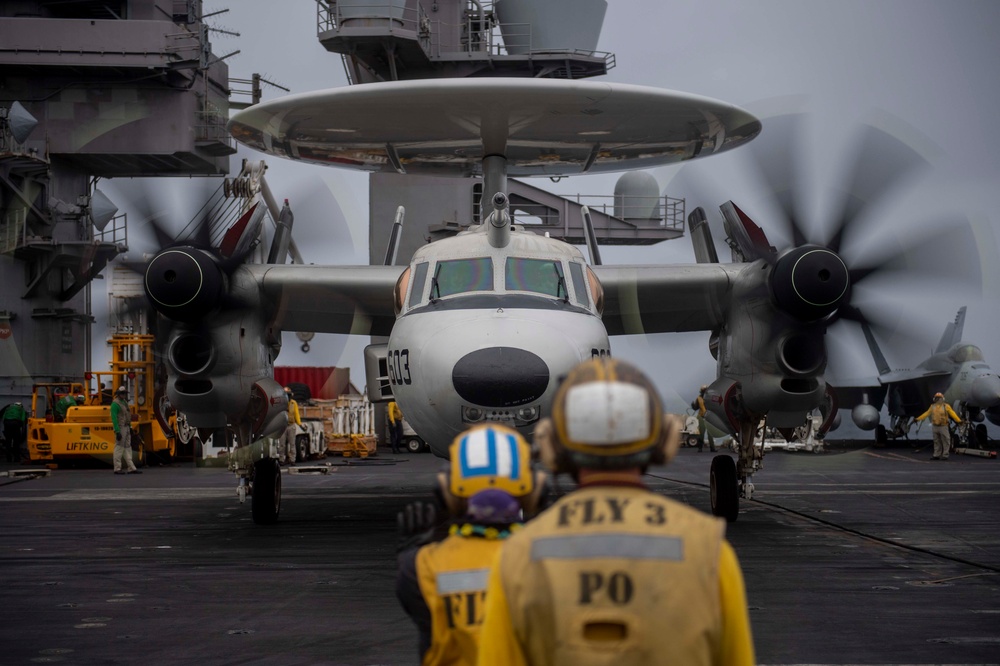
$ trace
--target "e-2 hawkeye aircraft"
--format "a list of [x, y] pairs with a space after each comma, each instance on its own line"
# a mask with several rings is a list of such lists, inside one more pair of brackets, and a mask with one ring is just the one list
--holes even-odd
[[[851, 416], [855, 426], [868, 431], [875, 430], [877, 441], [884, 442], [889, 438], [907, 437], [915, 418], [926, 411], [936, 393], [941, 392], [963, 420], [958, 435], [962, 445], [969, 444], [969, 424], [979, 422], [977, 440], [985, 435], [984, 417], [994, 424], [1000, 425], [1000, 378], [987, 363], [979, 347], [962, 340], [966, 313], [965, 305], [959, 309], [954, 321], [947, 324], [934, 353], [911, 370], [892, 370], [867, 323], [862, 322], [862, 328], [878, 371], [877, 383], [851, 386], [838, 385], [835, 390], [840, 408], [851, 409]], [[889, 429], [880, 423], [880, 413], [886, 402], [890, 419]]]
[[[738, 427], [755, 428], [765, 413], [781, 424], [798, 425], [825, 399], [822, 326], [815, 323], [837, 310], [849, 291], [850, 273], [835, 251], [815, 246], [793, 247], [781, 256], [751, 256], [744, 263], [628, 266], [602, 266], [591, 227], [588, 262], [576, 247], [512, 224], [505, 194], [508, 176], [549, 176], [620, 171], [696, 159], [741, 146], [761, 132], [761, 122], [744, 110], [716, 100], [648, 87], [592, 82], [495, 78], [377, 83], [291, 96], [252, 106], [231, 118], [229, 131], [247, 146], [286, 158], [363, 170], [482, 177], [484, 222], [420, 248], [405, 267], [286, 265], [280, 248], [265, 265], [245, 262], [244, 254], [183, 242], [156, 253], [145, 269], [144, 286], [151, 305], [171, 324], [165, 338], [166, 391], [171, 403], [199, 428], [235, 427], [239, 446], [284, 428], [286, 401], [272, 371], [282, 329], [389, 337], [384, 349], [393, 394], [413, 427], [441, 457], [456, 434], [474, 423], [490, 420], [510, 424], [528, 435], [547, 412], [560, 380], [579, 360], [611, 353], [609, 335], [712, 330], [714, 343], [727, 360], [725, 408]], [[264, 454], [246, 475], [256, 523], [277, 520], [281, 485], [279, 465]], [[713, 511], [735, 520], [740, 485], [752, 470], [750, 454], [741, 451], [739, 464], [713, 465]], [[396, 251], [390, 244], [386, 264]]]

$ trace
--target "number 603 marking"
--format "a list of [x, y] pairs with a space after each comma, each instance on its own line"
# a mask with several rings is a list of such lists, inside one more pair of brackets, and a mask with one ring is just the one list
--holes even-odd
[[388, 350], [386, 358], [390, 384], [395, 385], [410, 385], [412, 381], [409, 365], [409, 349], [403, 349], [401, 350]]

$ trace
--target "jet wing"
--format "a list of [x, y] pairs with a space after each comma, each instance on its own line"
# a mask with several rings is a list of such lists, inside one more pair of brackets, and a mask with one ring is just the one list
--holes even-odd
[[827, 386], [832, 389], [835, 395], [838, 407], [842, 409], [851, 409], [857, 405], [867, 403], [879, 411], [883, 408], [888, 387], [880, 385], [863, 385], [853, 382], [849, 385], [833, 385], [828, 381]]
[[928, 379], [946, 377], [952, 375], [953, 371], [941, 370], [937, 371], [921, 370], [900, 370], [879, 375], [879, 382], [884, 385], [888, 385], [904, 383], [912, 383], [919, 384]]
[[273, 265], [253, 264], [244, 267], [255, 279], [265, 297], [275, 310], [274, 324], [282, 330], [369, 335], [388, 335], [396, 320], [393, 300], [394, 287], [405, 266], [321, 266], [297, 264], [289, 265]]
[[603, 286], [605, 299], [602, 318], [610, 335], [714, 330], [725, 322], [731, 287], [737, 274], [744, 266], [712, 264], [678, 264], [680, 265], [622, 266], [590, 266]]

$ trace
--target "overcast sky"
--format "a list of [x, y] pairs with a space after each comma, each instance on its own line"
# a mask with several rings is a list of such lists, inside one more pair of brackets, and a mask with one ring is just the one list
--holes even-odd
[[[969, 305], [965, 339], [980, 344], [988, 360], [1000, 367], [1000, 342], [995, 334], [997, 319], [995, 201], [1000, 171], [1000, 135], [995, 122], [1000, 96], [995, 68], [1000, 61], [1000, 2], [961, 0], [672, 0], [668, 2], [625, 2], [611, 0], [598, 48], [615, 54], [617, 65], [604, 80], [666, 88], [713, 97], [746, 108], [765, 120], [760, 142], [768, 136], [767, 116], [794, 111], [808, 113], [808, 130], [799, 152], [812, 218], [805, 226], [821, 226], [844, 166], [853, 130], [862, 122], [885, 128], [927, 157], [932, 169], [888, 199], [852, 242], [854, 253], [881, 247], [958, 219], [964, 225], [961, 257], [913, 253], [914, 272], [858, 290], [856, 303], [886, 313], [924, 343], [891, 335], [882, 346], [892, 366], [912, 367], [927, 354], [960, 305]], [[240, 37], [213, 36], [213, 51], [218, 54], [242, 51], [228, 60], [231, 78], [249, 78], [255, 71], [296, 93], [347, 85], [340, 56], [327, 52], [316, 39], [315, 4], [307, 0], [205, 0], [205, 13], [229, 7], [230, 11], [211, 20], [216, 26], [240, 32]], [[297, 212], [295, 234], [307, 262], [317, 263], [367, 263], [367, 176], [345, 170], [298, 164], [241, 150], [240, 155], [268, 160], [268, 179], [277, 197], [290, 197]], [[707, 348], [708, 333], [612, 339], [613, 353], [641, 364], [654, 375], [672, 408], [681, 411], [695, 389], [715, 376], [715, 366]], [[753, 178], [737, 151], [692, 163], [684, 179], [701, 178], [698, 192], [718, 194], [717, 201], [703, 201], [718, 242], [722, 239], [717, 205], [730, 197], [745, 208], [779, 246], [782, 227], [771, 219], [761, 183]], [[346, 336], [317, 336], [308, 355], [301, 354], [294, 336], [287, 334], [279, 365], [337, 365], [350, 367], [355, 385], [364, 384], [360, 351], [368, 340], [347, 341]], [[876, 374], [859, 332], [840, 324], [828, 335], [834, 374], [844, 378]], [[694, 261], [688, 238], [648, 247], [603, 249], [605, 263], [661, 263]], [[556, 184], [539, 178], [531, 183], [564, 194], [611, 194], [618, 175], [569, 177]], [[677, 167], [652, 171], [667, 194], [688, 194], [674, 178]], [[340, 211], [325, 219], [308, 219], [303, 213], [311, 197]], [[973, 284], [950, 279], [956, 261], [973, 267]], [[266, 100], [286, 94], [271, 87]], [[927, 280], [936, 270], [945, 273], [940, 279]]]

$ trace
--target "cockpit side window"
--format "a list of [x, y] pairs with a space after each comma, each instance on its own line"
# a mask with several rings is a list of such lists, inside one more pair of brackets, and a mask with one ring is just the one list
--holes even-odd
[[574, 289], [575, 301], [584, 307], [589, 308], [590, 305], [587, 288], [582, 265], [571, 261], [570, 266], [571, 277]]
[[568, 297], [565, 281], [563, 274], [561, 262], [552, 260], [533, 259], [510, 257], [506, 260], [505, 273], [505, 288], [509, 291], [527, 291], [539, 293], [555, 297]]
[[488, 257], [483, 258], [440, 261], [437, 265], [434, 278], [431, 287], [431, 298], [434, 299], [460, 293], [479, 291], [493, 291], [493, 273], [492, 260]]
[[413, 271], [412, 284], [410, 294], [408, 301], [408, 307], [412, 308], [421, 303], [429, 262], [423, 262], [416, 265]]
[[403, 300], [410, 282], [410, 269], [408, 266], [397, 280], [394, 288], [393, 297], [394, 308], [396, 315], [399, 315], [402, 309]]
[[592, 269], [588, 265], [587, 272], [592, 296], [594, 303], [594, 307], [598, 315], [602, 314], [604, 306], [604, 292], [603, 287]]

